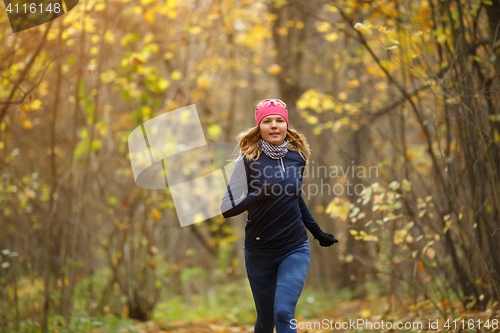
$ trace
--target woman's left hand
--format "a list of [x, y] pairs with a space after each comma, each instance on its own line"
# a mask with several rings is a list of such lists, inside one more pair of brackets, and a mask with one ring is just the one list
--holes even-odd
[[314, 238], [318, 240], [321, 246], [326, 247], [328, 247], [336, 243], [338, 243], [338, 240], [334, 238], [334, 237], [331, 233], [327, 233], [321, 230], [315, 235], [314, 234]]
[[309, 231], [313, 234], [314, 238], [318, 240], [321, 246], [326, 247], [328, 247], [338, 242], [332, 234], [322, 231], [318, 224], [316, 224], [309, 228]]

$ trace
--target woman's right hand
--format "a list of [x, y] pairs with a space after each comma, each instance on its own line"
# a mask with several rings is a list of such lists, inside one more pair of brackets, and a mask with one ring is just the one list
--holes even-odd
[[265, 183], [261, 188], [254, 192], [256, 197], [257, 202], [260, 203], [267, 201], [275, 200], [277, 196], [276, 193], [278, 192], [275, 188], [276, 184], [272, 183]]

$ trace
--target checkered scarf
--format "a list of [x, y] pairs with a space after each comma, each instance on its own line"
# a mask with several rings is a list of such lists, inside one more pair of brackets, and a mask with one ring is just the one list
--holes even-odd
[[280, 145], [274, 145], [262, 139], [262, 151], [268, 156], [273, 159], [278, 159], [284, 157], [288, 151], [287, 147], [289, 142], [288, 140], [284, 140], [284, 142]]

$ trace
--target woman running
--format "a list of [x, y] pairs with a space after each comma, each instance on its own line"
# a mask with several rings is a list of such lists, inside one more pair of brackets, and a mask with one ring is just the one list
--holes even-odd
[[[297, 332], [292, 328], [291, 321], [295, 315], [295, 308], [303, 288], [310, 262], [310, 248], [305, 227], [318, 240], [321, 246], [330, 246], [338, 242], [332, 234], [323, 232], [310, 213], [301, 195], [303, 174], [310, 151], [304, 135], [289, 127], [286, 103], [278, 99], [267, 99], [257, 105], [255, 113], [256, 127], [241, 133], [238, 137], [240, 152], [221, 207], [224, 218], [234, 217], [248, 210], [248, 216], [245, 232], [245, 244], [244, 251], [247, 274], [256, 306], [257, 316], [254, 328], [254, 333], [272, 333], [275, 325], [277, 333]], [[241, 199], [242, 192], [247, 195]]]

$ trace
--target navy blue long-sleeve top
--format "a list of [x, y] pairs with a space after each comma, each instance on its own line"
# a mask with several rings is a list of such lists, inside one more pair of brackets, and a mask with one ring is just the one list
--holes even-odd
[[[247, 223], [245, 229], [245, 248], [251, 251], [260, 252], [276, 252], [287, 251], [308, 239], [304, 226], [309, 229], [317, 224], [308, 209], [301, 195], [302, 191], [302, 180], [306, 162], [297, 151], [289, 150], [282, 159], [273, 159], [262, 153], [257, 161], [248, 161], [242, 154], [238, 159], [221, 205], [222, 214], [226, 218], [232, 217], [248, 211]], [[256, 195], [264, 183], [274, 183], [279, 185], [274, 188], [277, 196], [275, 200], [258, 203], [256, 199]]]

